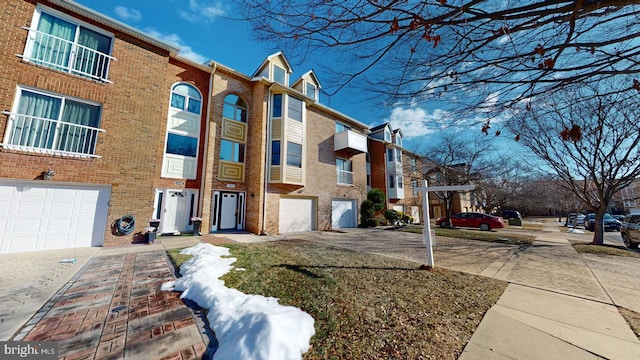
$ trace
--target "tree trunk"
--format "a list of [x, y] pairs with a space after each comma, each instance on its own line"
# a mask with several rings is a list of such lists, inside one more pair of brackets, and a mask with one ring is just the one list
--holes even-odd
[[601, 208], [596, 210], [596, 214], [593, 231], [594, 231], [594, 234], [592, 243], [596, 245], [604, 245], [604, 215], [606, 211], [606, 208]]

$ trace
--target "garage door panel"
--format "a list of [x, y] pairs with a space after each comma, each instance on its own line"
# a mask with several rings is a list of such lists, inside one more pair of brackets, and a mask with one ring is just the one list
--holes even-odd
[[47, 244], [50, 246], [58, 248], [77, 247], [74, 243], [71, 238], [72, 237], [67, 234], [49, 234], [51, 235], [47, 235], [46, 240]]
[[47, 197], [47, 193], [49, 189], [45, 188], [38, 187], [24, 186], [17, 186], [14, 195], [23, 199], [34, 199], [39, 200]]
[[48, 220], [46, 225], [46, 229], [48, 232], [57, 231], [73, 230], [72, 227], [72, 223], [73, 223], [72, 219], [66, 218], [62, 218], [60, 219], [50, 219]]
[[65, 215], [69, 215], [74, 213], [74, 205], [76, 205], [72, 202], [67, 201], [63, 201], [63, 202], [54, 203], [50, 204], [50, 214]]
[[34, 218], [21, 218], [17, 219], [13, 222], [13, 226], [8, 229], [10, 232], [19, 233], [28, 233], [33, 232], [34, 229], [38, 229], [42, 228], [43, 223], [42, 219]]
[[108, 187], [84, 185], [22, 181], [0, 180], [0, 252], [12, 252], [103, 245], [110, 192]]
[[11, 238], [7, 245], [9, 245], [6, 250], [10, 252], [21, 251], [38, 250], [38, 236], [33, 234], [24, 235], [14, 234]]
[[45, 204], [39, 201], [21, 200], [17, 205], [15, 213], [17, 215], [26, 215], [30, 216], [34, 214], [41, 214], [45, 213]]

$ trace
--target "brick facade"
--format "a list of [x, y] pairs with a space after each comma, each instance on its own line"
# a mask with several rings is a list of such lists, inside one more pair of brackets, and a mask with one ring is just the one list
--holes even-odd
[[[279, 90], [304, 98], [306, 131], [303, 135], [305, 148], [303, 163], [306, 181], [301, 185], [267, 184], [266, 178], [270, 145], [268, 132], [271, 90], [273, 83], [265, 72], [250, 77], [217, 63], [200, 65], [177, 56], [177, 49], [130, 28], [123, 27], [108, 18], [70, 3], [59, 5], [49, 1], [7, 0], [0, 3], [3, 20], [0, 35], [4, 51], [0, 55], [0, 105], [4, 111], [12, 111], [17, 101], [17, 89], [22, 88], [97, 104], [101, 110], [98, 139], [94, 156], [76, 156], [57, 152], [45, 153], [0, 146], [0, 180], [36, 183], [44, 170], [51, 169], [56, 175], [45, 184], [83, 186], [100, 185], [110, 189], [103, 247], [131, 245], [152, 217], [168, 210], [159, 207], [160, 195], [184, 191], [197, 195], [191, 215], [202, 217], [202, 232], [209, 232], [213, 226], [215, 209], [222, 203], [214, 201], [214, 195], [222, 193], [236, 194], [243, 220], [237, 228], [254, 233], [279, 233], [280, 196], [296, 196], [316, 199], [315, 229], [327, 230], [332, 228], [332, 200], [349, 199], [359, 204], [366, 196], [365, 154], [361, 152], [335, 152], [334, 145], [336, 121], [354, 126], [354, 132], [365, 136], [368, 127], [304, 96], [302, 79], [297, 82], [300, 88], [293, 89], [286, 85]], [[24, 53], [28, 32], [22, 27], [35, 27], [31, 22], [37, 7], [43, 5], [57, 16], [62, 16], [113, 35], [110, 54], [117, 60], [110, 62], [108, 81], [98, 81], [49, 66], [41, 66], [15, 55]], [[163, 158], [168, 137], [168, 118], [175, 109], [170, 102], [172, 85], [186, 83], [196, 88], [202, 96], [202, 104], [195, 179], [163, 178]], [[221, 139], [223, 135], [223, 105], [226, 96], [231, 94], [239, 96], [247, 106], [246, 138], [244, 160], [240, 165], [244, 173], [244, 181], [222, 181], [219, 176]], [[352, 161], [353, 185], [337, 185], [336, 157]], [[121, 236], [112, 233], [111, 224], [128, 213], [136, 217], [135, 233]], [[0, 120], [0, 143], [8, 131], [10, 115], [1, 115]], [[315, 75], [309, 71], [303, 81], [316, 80]], [[282, 57], [279, 65], [288, 64]]]
[[[14, 54], [23, 54], [27, 32], [22, 27], [31, 25], [31, 20], [36, 7], [35, 1], [7, 0], [0, 3], [0, 10], [4, 15], [2, 37], [4, 51], [0, 55], [0, 105], [3, 110], [11, 110], [15, 101], [17, 85], [25, 87], [86, 100], [100, 104], [103, 109], [99, 127], [105, 131], [99, 135], [95, 154], [100, 158], [78, 158], [55, 155], [34, 154], [0, 148], [0, 178], [34, 180], [43, 170], [50, 169], [56, 171], [51, 183], [101, 184], [110, 186], [111, 192], [104, 246], [115, 246], [131, 244], [134, 236], [114, 236], [109, 228], [112, 222], [124, 215], [133, 214], [137, 222], [136, 231], [145, 226], [153, 211], [154, 188], [173, 181], [160, 177], [171, 85], [177, 81], [187, 81], [197, 86], [204, 95], [204, 106], [208, 105], [208, 73], [171, 58], [168, 50], [154, 47], [112, 28], [107, 28], [88, 19], [46, 2], [40, 2], [51, 8], [60, 11], [88, 24], [100, 27], [114, 34], [112, 55], [118, 60], [111, 62], [109, 74], [110, 83], [96, 81], [26, 62]], [[7, 132], [8, 115], [0, 117], [0, 135]], [[184, 187], [200, 188], [200, 179], [186, 181]]]

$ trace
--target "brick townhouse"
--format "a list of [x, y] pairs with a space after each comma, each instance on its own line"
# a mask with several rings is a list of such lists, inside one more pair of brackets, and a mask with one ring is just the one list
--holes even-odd
[[[422, 180], [427, 179], [430, 185], [440, 185], [437, 172], [432, 172], [438, 166], [426, 158], [411, 152], [403, 148], [403, 132], [399, 129], [393, 129], [390, 123], [384, 123], [371, 128], [368, 138], [367, 171], [367, 183], [368, 189], [375, 188], [381, 189], [386, 195], [386, 208], [402, 212], [413, 217], [415, 223], [421, 222], [422, 214], [422, 195], [415, 189], [422, 186]], [[472, 193], [456, 193], [451, 205], [453, 214], [464, 211], [478, 211], [474, 201]], [[429, 193], [429, 214], [431, 218], [445, 217], [445, 203], [436, 193]]]
[[268, 57], [250, 77], [217, 63], [197, 64], [178, 56], [178, 49], [126, 25], [73, 2], [61, 0], [5, 0], [0, 5], [3, 16], [1, 39], [4, 51], [0, 55], [0, 104], [4, 113], [0, 117], [0, 252], [9, 252], [87, 246], [116, 246], [132, 244], [151, 218], [160, 219], [159, 233], [180, 233], [193, 231], [192, 216], [203, 217], [202, 231], [247, 230], [254, 233], [272, 233], [355, 226], [357, 206], [366, 188], [364, 175], [367, 126], [318, 102], [320, 83], [312, 70], [290, 83], [291, 68], [281, 52]]

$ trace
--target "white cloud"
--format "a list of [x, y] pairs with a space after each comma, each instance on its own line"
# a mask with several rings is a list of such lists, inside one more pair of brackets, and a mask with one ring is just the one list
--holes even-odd
[[195, 62], [201, 64], [209, 60], [207, 56], [200, 54], [195, 51], [182, 40], [179, 35], [175, 33], [167, 34], [162, 33], [154, 29], [149, 28], [144, 31], [156, 38], [174, 46], [180, 49], [179, 55]]
[[141, 13], [137, 10], [132, 8], [127, 8], [123, 6], [116, 6], [115, 11], [117, 16], [122, 19], [126, 21], [132, 20], [133, 21], [137, 21], [141, 19], [142, 17]]
[[385, 119], [384, 122], [389, 122], [394, 129], [399, 128], [401, 129], [405, 138], [416, 138], [431, 134], [441, 130], [450, 122], [451, 116], [449, 112], [441, 109], [436, 109], [430, 112], [416, 105], [412, 105], [407, 108], [399, 106], [394, 108], [388, 118]]
[[212, 22], [217, 18], [226, 14], [222, 4], [220, 1], [194, 0], [189, 0], [187, 9], [178, 10], [179, 16], [190, 22], [195, 22], [199, 21]]
[[481, 104], [477, 107], [477, 111], [482, 113], [483, 112], [490, 112], [495, 110], [496, 105], [498, 102], [500, 95], [500, 91], [496, 91], [488, 94], [485, 98], [482, 104]]

